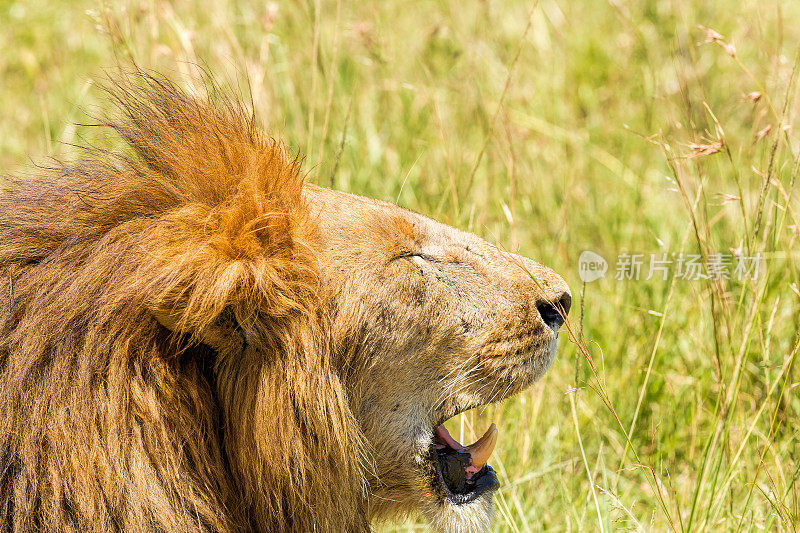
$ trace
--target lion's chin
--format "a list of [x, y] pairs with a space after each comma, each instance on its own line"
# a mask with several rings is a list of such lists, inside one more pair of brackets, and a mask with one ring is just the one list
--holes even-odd
[[468, 503], [462, 504], [456, 504], [447, 499], [422, 509], [423, 514], [435, 530], [441, 533], [480, 533], [488, 530], [492, 523], [494, 509], [492, 497], [495, 489], [491, 489], [484, 492]]

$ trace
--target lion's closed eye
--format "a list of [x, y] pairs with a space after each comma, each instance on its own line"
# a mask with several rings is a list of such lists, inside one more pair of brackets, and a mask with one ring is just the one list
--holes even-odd
[[421, 273], [429, 273], [435, 275], [435, 277], [440, 278], [444, 268], [449, 263], [455, 263], [455, 261], [449, 261], [443, 257], [439, 257], [422, 252], [416, 252], [403, 256], [403, 259], [410, 261], [415, 266], [419, 269]]
[[406, 260], [419, 265], [430, 263], [435, 264], [444, 262], [444, 258], [438, 257], [419, 251], [407, 251], [392, 257], [391, 261]]
[[440, 258], [424, 253], [416, 253], [411, 256], [414, 261], [418, 263], [423, 262], [436, 264], [439, 263], [443, 263], [446, 261], [442, 258]]

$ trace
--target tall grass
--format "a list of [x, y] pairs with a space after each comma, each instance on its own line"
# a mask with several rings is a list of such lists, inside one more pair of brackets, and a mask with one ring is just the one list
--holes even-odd
[[[800, 298], [796, 247], [800, 231], [797, 180], [800, 156], [796, 127], [800, 3], [775, 0], [606, 0], [364, 2], [220, 0], [215, 2], [0, 0], [0, 167], [11, 174], [44, 156], [70, 157], [74, 144], [108, 142], [99, 131], [80, 125], [103, 104], [92, 82], [120, 56], [191, 82], [198, 63], [251, 99], [264, 128], [307, 155], [308, 178], [324, 185], [393, 201], [476, 233], [505, 248], [533, 257], [563, 273], [573, 289], [575, 306], [554, 367], [538, 385], [513, 400], [462, 415], [451, 429], [468, 441], [494, 420], [502, 435], [493, 461], [504, 484], [497, 497], [497, 531], [739, 531], [800, 529], [797, 363]], [[758, 279], [683, 279], [674, 272], [638, 280], [616, 280], [616, 258], [623, 253], [698, 255], [705, 263], [719, 253], [765, 257]], [[606, 278], [584, 285], [578, 277], [578, 255], [589, 248], [610, 262]], [[421, 523], [380, 526], [387, 531], [425, 530]]]

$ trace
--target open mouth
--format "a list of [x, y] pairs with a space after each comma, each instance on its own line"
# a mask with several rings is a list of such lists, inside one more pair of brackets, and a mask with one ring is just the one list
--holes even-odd
[[491, 425], [480, 439], [468, 446], [464, 446], [454, 439], [442, 424], [435, 428], [432, 449], [433, 461], [438, 472], [438, 477], [444, 493], [453, 503], [460, 504], [469, 503], [485, 492], [495, 489], [500, 485], [494, 470], [486, 463], [493, 452], [498, 436], [498, 431], [495, 424]]

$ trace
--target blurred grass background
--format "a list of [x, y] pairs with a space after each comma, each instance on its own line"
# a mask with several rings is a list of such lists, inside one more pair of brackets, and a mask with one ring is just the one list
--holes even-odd
[[[799, 138], [796, 129], [796, 61], [800, 39], [800, 2], [769, 0], [601, 0], [358, 2], [323, 0], [275, 2], [248, 0], [188, 1], [0, 0], [0, 168], [3, 174], [23, 173], [34, 162], [77, 154], [74, 144], [107, 143], [108, 134], [83, 126], [104, 104], [95, 83], [119, 56], [191, 84], [198, 63], [252, 101], [263, 127], [305, 154], [311, 182], [392, 201], [464, 229], [551, 266], [564, 275], [574, 292], [574, 310], [555, 365], [537, 386], [511, 401], [460, 417], [451, 429], [468, 441], [494, 420], [502, 434], [493, 462], [501, 477], [497, 531], [797, 531], [800, 527], [797, 366], [799, 303], [797, 258]], [[763, 255], [766, 259], [757, 281], [660, 279], [615, 281], [615, 260], [620, 253], [674, 253]], [[589, 248], [610, 261], [607, 278], [583, 286], [578, 276], [578, 255]], [[419, 523], [380, 525], [384, 531], [426, 531]]]

